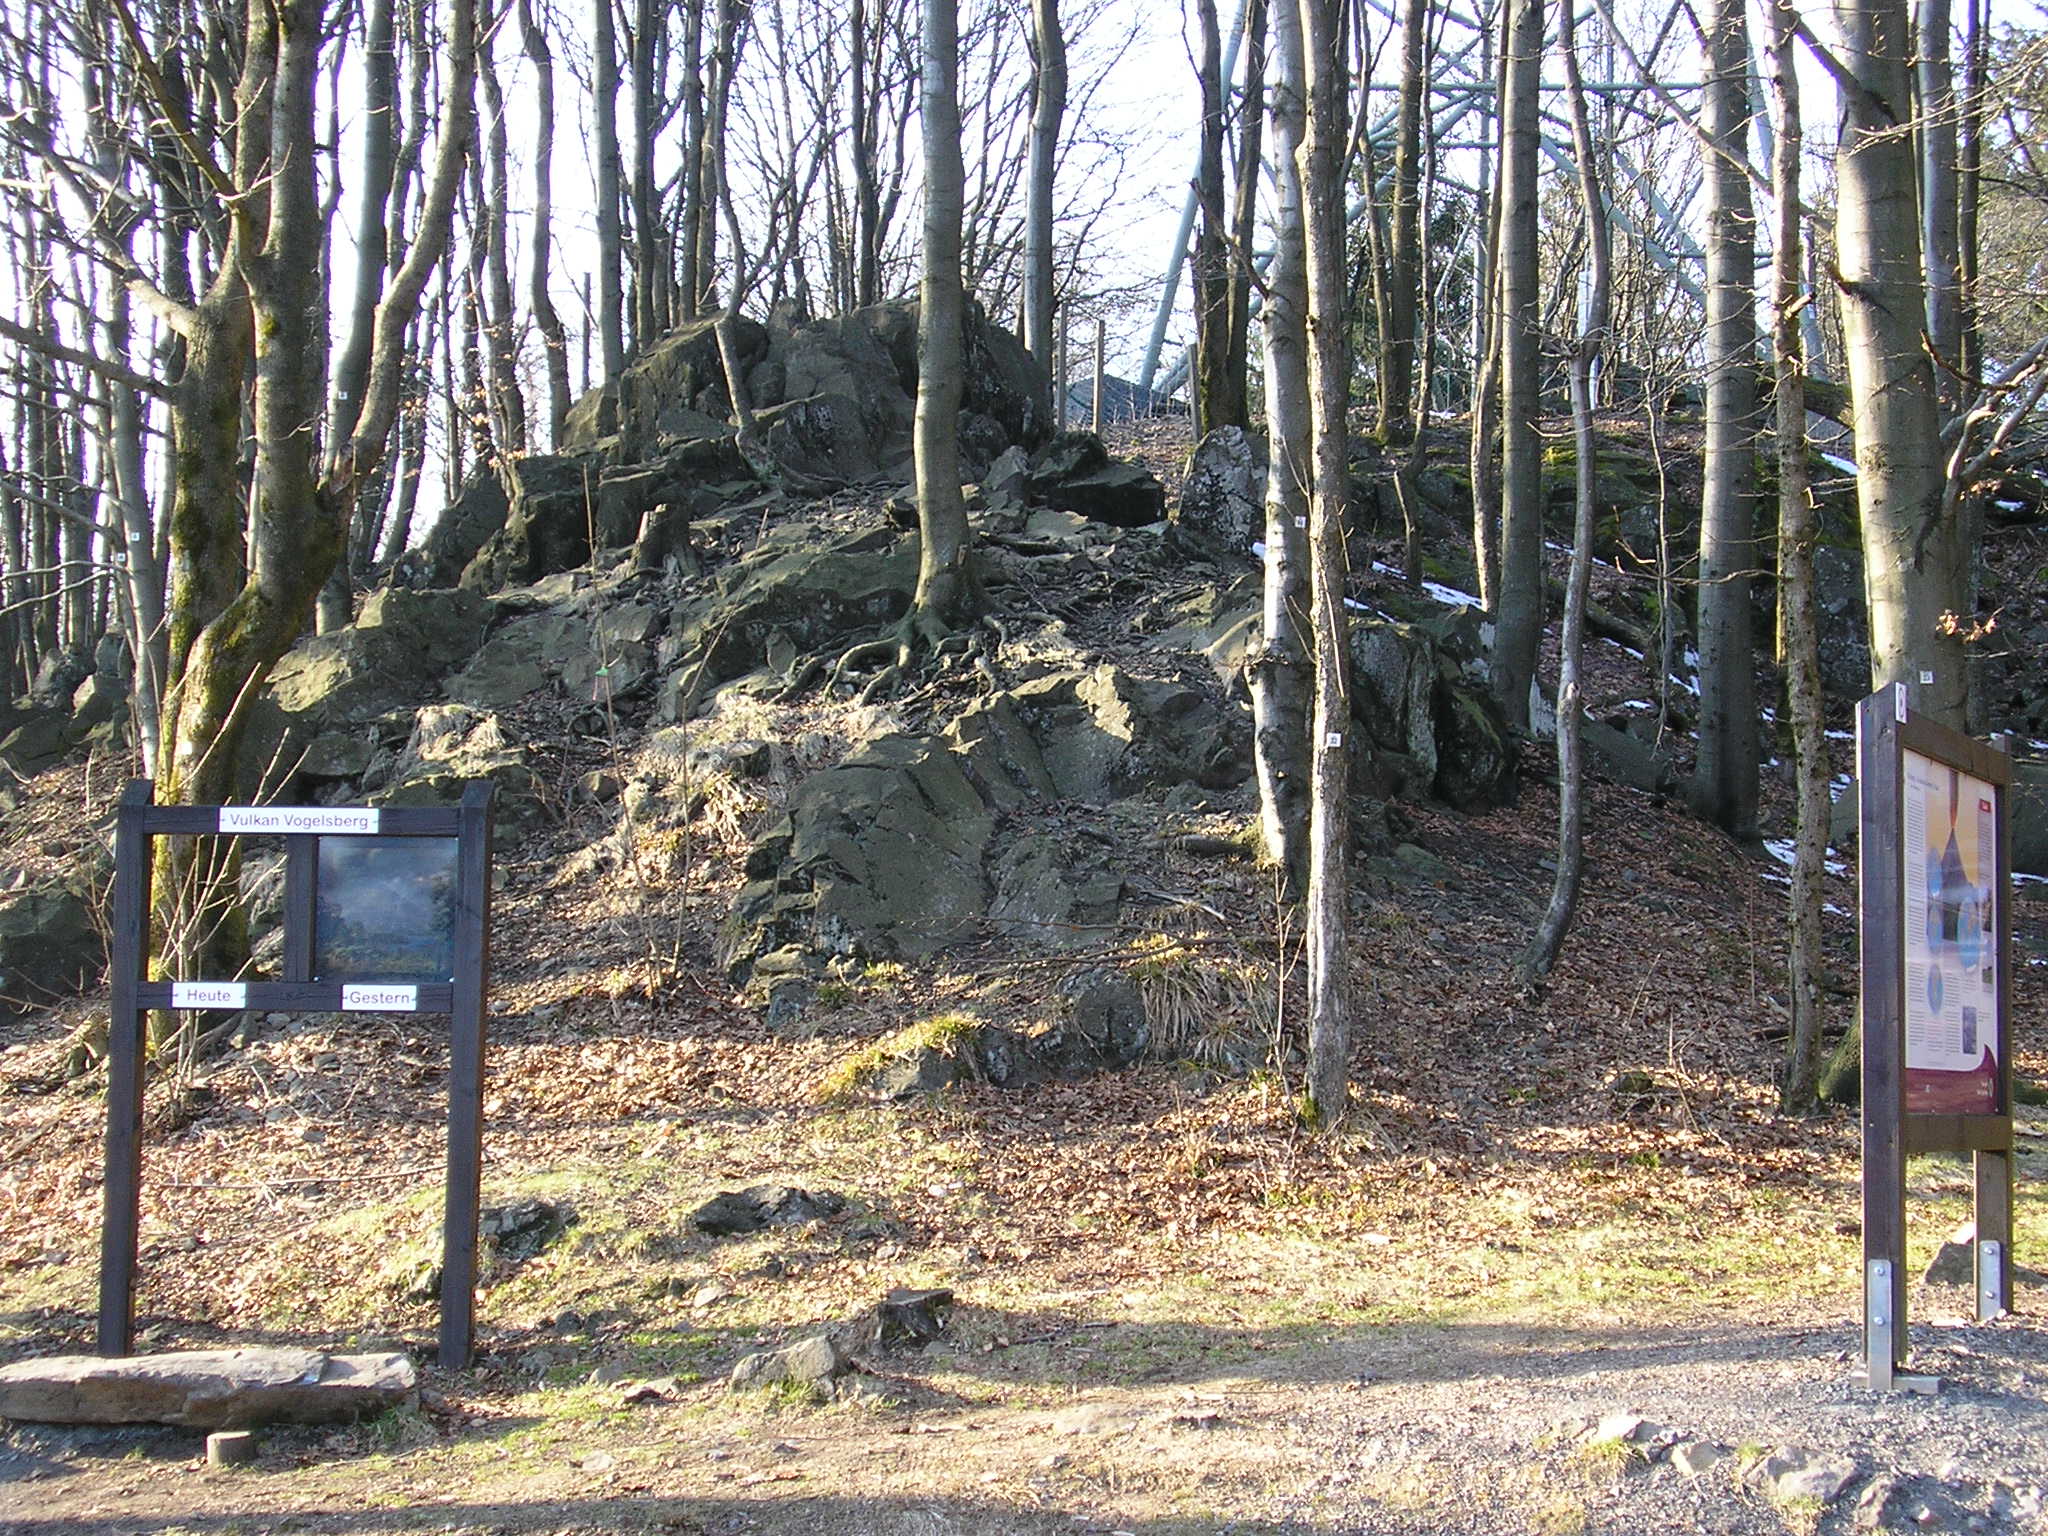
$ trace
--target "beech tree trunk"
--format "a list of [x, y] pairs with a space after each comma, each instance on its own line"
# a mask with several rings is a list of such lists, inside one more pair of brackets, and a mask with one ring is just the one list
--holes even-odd
[[1413, 430], [1414, 387], [1422, 300], [1423, 266], [1419, 212], [1423, 106], [1426, 87], [1423, 65], [1429, 0], [1403, 0], [1401, 15], [1401, 68], [1390, 204], [1387, 296], [1378, 393], [1378, 434], [1387, 445], [1403, 446]]
[[958, 47], [957, 0], [924, 0], [922, 66], [922, 129], [926, 179], [923, 259], [918, 340], [918, 385], [914, 423], [914, 453], [921, 545], [918, 581], [905, 638], [934, 642], [970, 616], [975, 596], [958, 452], [959, 411], [963, 392], [965, 298], [961, 274], [961, 226], [964, 192], [957, 89]]
[[1242, 423], [1242, 381], [1234, 398], [1229, 378], [1231, 250], [1225, 191], [1225, 98], [1230, 83], [1222, 78], [1222, 49], [1216, 0], [1196, 0], [1195, 8], [1200, 38], [1197, 78], [1201, 105], [1196, 189], [1200, 212], [1193, 265], [1193, 284], [1197, 333], [1194, 379], [1195, 430], [1198, 439], [1220, 425]]
[[1350, 368], [1344, 321], [1346, 310], [1344, 151], [1348, 114], [1347, 44], [1344, 0], [1300, 0], [1308, 92], [1307, 136], [1300, 153], [1306, 253], [1314, 479], [1309, 510], [1311, 617], [1314, 664], [1306, 946], [1309, 1024], [1307, 1108], [1315, 1123], [1334, 1127], [1347, 1110], [1351, 1040], [1348, 950], [1348, 880], [1350, 732], [1348, 618], [1345, 597], [1344, 519], [1350, 484], [1347, 420]]
[[604, 383], [613, 380], [623, 371], [625, 359], [623, 296], [621, 287], [622, 235], [620, 214], [623, 176], [617, 118], [619, 67], [612, 0], [594, 0], [593, 59], [594, 133], [598, 275], [598, 326]]
[[1273, 8], [1273, 78], [1270, 105], [1275, 187], [1274, 248], [1263, 312], [1269, 465], [1265, 494], [1265, 565], [1261, 646], [1249, 661], [1263, 848], [1277, 871], [1281, 898], [1296, 901], [1306, 890], [1309, 805], [1309, 708], [1312, 661], [1308, 647], [1308, 492], [1312, 469], [1312, 434], [1306, 324], [1307, 271], [1299, 154], [1306, 135], [1306, 80], [1298, 0], [1282, 0]]
[[1822, 1017], [1821, 1003], [1823, 884], [1830, 801], [1814, 566], [1817, 518], [1809, 490], [1802, 325], [1801, 110], [1790, 0], [1777, 0], [1765, 7], [1777, 117], [1772, 169], [1775, 222], [1773, 246], [1773, 345], [1779, 509], [1778, 556], [1788, 715], [1795, 763], [1796, 821], [1789, 905], [1790, 1031], [1780, 1093], [1780, 1109], [1796, 1114], [1816, 1104]]
[[1906, 0], [1837, 0], [1844, 64], [1855, 85], [1845, 96], [1837, 160], [1837, 283], [1856, 432], [1857, 492], [1862, 534], [1874, 689], [1904, 682], [1914, 709], [1959, 730], [1967, 724], [1968, 680], [1961, 632], [1968, 618], [1968, 557], [1956, 517], [1943, 513], [1944, 482], [1934, 369], [1921, 340], [1924, 310], [1913, 148], [1898, 126], [1911, 120], [1910, 62], [1912, 31]]
[[1538, 262], [1538, 170], [1543, 22], [1540, 0], [1504, 0], [1506, 16], [1500, 188], [1501, 224], [1497, 322], [1502, 374], [1502, 528], [1493, 666], [1494, 693], [1511, 725], [1527, 727], [1543, 623], [1543, 593], [1541, 449], [1538, 433], [1541, 319]]
[[1606, 338], [1611, 285], [1610, 220], [1588, 114], [1576, 46], [1575, 0], [1558, 0], [1559, 47], [1566, 71], [1581, 206], [1591, 278], [1571, 362], [1570, 381], [1576, 469], [1574, 533], [1561, 633], [1556, 743], [1559, 778], [1558, 862], [1547, 907], [1519, 967], [1524, 986], [1548, 974], [1559, 953], [1575, 912], [1583, 865], [1582, 651], [1597, 505], [1597, 447], [1594, 430], [1594, 376]]
[[1755, 837], [1758, 793], [1758, 723], [1750, 573], [1758, 560], [1753, 536], [1756, 409], [1755, 355], [1754, 218], [1746, 171], [1749, 142], [1748, 48], [1743, 0], [1713, 0], [1707, 39], [1707, 79], [1703, 107], [1708, 160], [1706, 389], [1698, 603], [1701, 711], [1692, 799], [1698, 812], [1740, 839]]
[[1024, 344], [1033, 357], [1051, 376], [1054, 346], [1054, 181], [1060, 130], [1068, 93], [1066, 57], [1057, 0], [1032, 0], [1033, 106], [1027, 197], [1024, 314]]

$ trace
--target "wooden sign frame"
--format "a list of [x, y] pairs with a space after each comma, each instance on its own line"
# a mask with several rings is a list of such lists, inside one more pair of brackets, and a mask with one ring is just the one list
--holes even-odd
[[[1864, 1347], [1856, 1381], [1876, 1391], [1934, 1391], [1937, 1378], [1907, 1374], [1906, 1159], [1912, 1153], [1968, 1151], [1974, 1158], [1974, 1274], [1977, 1318], [1984, 1321], [2010, 1310], [2012, 1293], [2013, 1134], [2009, 1027], [2011, 868], [2009, 824], [2010, 755], [1911, 712], [1901, 684], [1865, 698], [1858, 711], [1863, 1157]], [[1982, 1021], [1970, 1009], [1961, 1042], [1982, 1059], [1981, 1027], [1989, 1041], [1990, 1067], [1973, 1071], [1916, 1065], [1913, 1055], [1929, 1046], [1909, 1039], [1909, 987], [1913, 982], [1911, 923], [1937, 919], [1908, 909], [1909, 859], [1927, 859], [1927, 849], [1908, 846], [1909, 804], [1922, 763], [1950, 773], [1950, 851], [1964, 782], [1989, 790], [1990, 816], [1965, 831], [1979, 864], [1977, 891], [1987, 893], [1993, 910], [1988, 924], [1980, 910], [1971, 915], [1979, 1002], [1983, 969], [1990, 969], [1992, 1017]], [[1936, 1010], [1943, 986], [1939, 968], [1922, 956], [1917, 982]], [[1929, 837], [1922, 805], [1921, 842]]]
[[[493, 784], [471, 781], [455, 808], [158, 806], [150, 780], [128, 784], [117, 808], [112, 915], [108, 1101], [97, 1345], [103, 1357], [132, 1354], [139, 1232], [145, 1020], [150, 1010], [223, 1007], [286, 1012], [397, 1011], [447, 1014], [450, 1024], [447, 1185], [444, 1206], [438, 1359], [448, 1369], [467, 1367], [473, 1348], [477, 1235], [481, 1176], [482, 1088], [488, 1016]], [[394, 985], [313, 979], [320, 841], [328, 835], [454, 839], [457, 844], [453, 975], [447, 982]], [[276, 981], [149, 980], [153, 838], [175, 836], [281, 836], [286, 849], [283, 975]]]

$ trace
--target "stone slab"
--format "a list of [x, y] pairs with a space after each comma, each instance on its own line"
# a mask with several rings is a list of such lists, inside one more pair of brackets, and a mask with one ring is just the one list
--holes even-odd
[[158, 1423], [204, 1429], [246, 1428], [275, 1423], [330, 1423], [362, 1418], [417, 1401], [417, 1372], [403, 1353], [334, 1355], [303, 1349], [267, 1347], [181, 1352], [117, 1359], [73, 1355], [26, 1360], [0, 1368], [0, 1418], [29, 1422], [81, 1424]]

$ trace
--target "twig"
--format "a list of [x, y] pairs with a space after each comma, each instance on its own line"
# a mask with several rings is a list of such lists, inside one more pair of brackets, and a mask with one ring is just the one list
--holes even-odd
[[285, 1177], [256, 1183], [184, 1182], [163, 1182], [156, 1187], [177, 1190], [195, 1190], [262, 1193], [272, 1193], [276, 1188], [325, 1184], [355, 1184], [413, 1178], [445, 1171], [439, 1164], [385, 1173], [342, 1174]]

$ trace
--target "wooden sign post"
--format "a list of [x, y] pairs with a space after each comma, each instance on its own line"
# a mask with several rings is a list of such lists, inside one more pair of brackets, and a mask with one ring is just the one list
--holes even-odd
[[[108, 1108], [97, 1346], [105, 1357], [132, 1353], [139, 1221], [145, 1020], [151, 1009], [220, 1009], [299, 1012], [411, 1012], [447, 1014], [450, 1021], [448, 1168], [444, 1211], [439, 1358], [444, 1368], [466, 1367], [472, 1352], [481, 1157], [482, 1086], [488, 997], [493, 785], [474, 781], [455, 808], [157, 806], [149, 780], [131, 782], [116, 812]], [[279, 980], [147, 979], [153, 838], [175, 836], [282, 836], [286, 849], [283, 974]], [[380, 853], [396, 866], [380, 884], [363, 884], [365, 869]], [[376, 900], [351, 902], [351, 891], [373, 893]]]
[[1869, 696], [1859, 707], [1864, 1309], [1863, 1359], [1854, 1379], [1871, 1390], [1932, 1392], [1938, 1379], [1904, 1372], [1908, 1352], [1905, 1199], [1906, 1158], [1913, 1153], [1969, 1151], [1975, 1160], [1974, 1263], [1977, 1317], [1984, 1321], [2009, 1310], [2012, 1296], [2012, 1173], [2011, 1058], [2007, 1025], [2010, 863], [2007, 800], [2012, 771], [2009, 755], [1910, 712], [1902, 685]]

